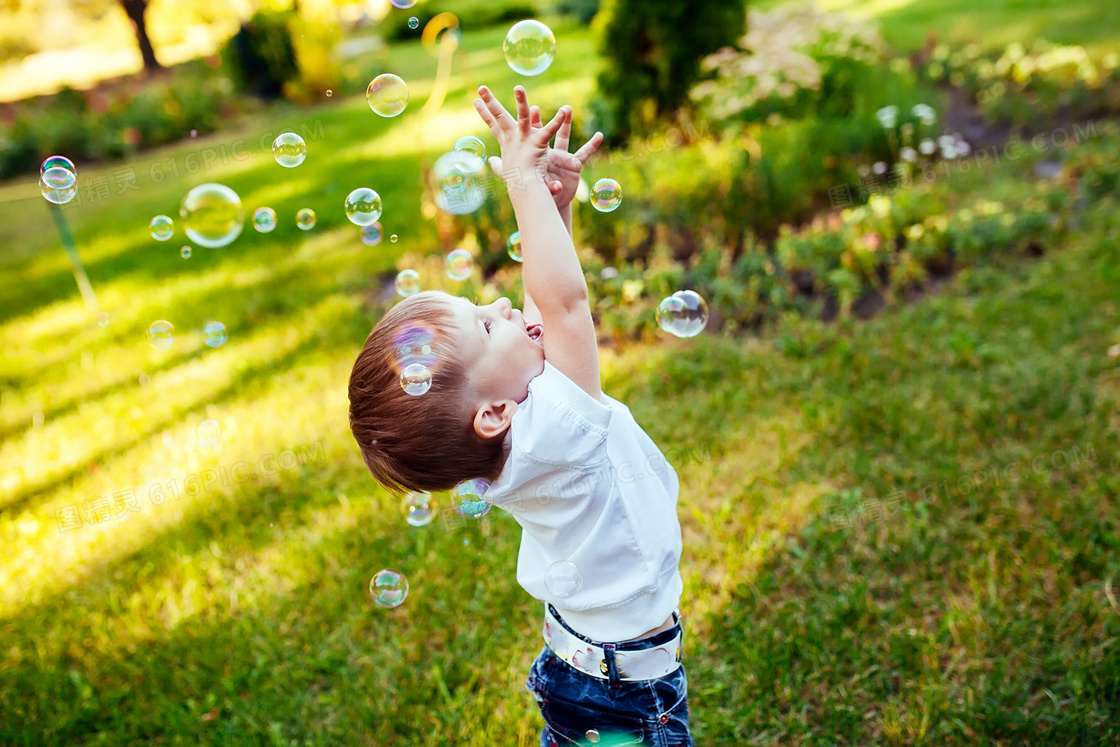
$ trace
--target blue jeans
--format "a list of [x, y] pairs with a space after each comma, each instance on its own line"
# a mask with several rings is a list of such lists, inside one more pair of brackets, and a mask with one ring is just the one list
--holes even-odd
[[[540, 747], [566, 747], [570, 745], [609, 747], [620, 745], [642, 744], [651, 747], [694, 747], [689, 728], [686, 673], [683, 665], [671, 674], [656, 679], [632, 681], [595, 678], [579, 671], [557, 656], [546, 645], [531, 668], [525, 687], [535, 696], [546, 725], [540, 736]], [[639, 650], [665, 644], [674, 638], [680, 630], [679, 620], [673, 628], [646, 639], [616, 644], [616, 650]], [[580, 636], [589, 643], [603, 644]]]

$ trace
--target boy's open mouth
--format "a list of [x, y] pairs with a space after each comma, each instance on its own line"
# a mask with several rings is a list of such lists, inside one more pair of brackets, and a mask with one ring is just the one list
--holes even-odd
[[536, 324], [531, 324], [526, 326], [526, 331], [531, 340], [539, 340], [543, 334], [543, 326], [538, 323]]

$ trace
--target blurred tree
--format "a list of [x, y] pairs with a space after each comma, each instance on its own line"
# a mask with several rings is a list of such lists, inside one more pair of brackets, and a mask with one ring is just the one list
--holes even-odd
[[699, 74], [701, 59], [723, 47], [734, 45], [745, 31], [747, 0], [706, 0], [697, 4], [676, 0], [605, 0], [594, 23], [600, 53], [605, 62], [598, 78], [598, 87], [602, 98], [597, 113], [601, 128], [614, 140], [625, 139], [633, 132], [643, 130], [658, 120], [667, 118], [686, 102], [689, 90]]
[[120, 3], [134, 28], [145, 71], [153, 71], [162, 69], [162, 65], [157, 60], [149, 37], [145, 18], [148, 7], [148, 0], [119, 0]]

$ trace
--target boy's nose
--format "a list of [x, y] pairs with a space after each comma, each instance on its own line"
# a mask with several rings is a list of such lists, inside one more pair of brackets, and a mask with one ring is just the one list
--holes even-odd
[[512, 302], [507, 298], [504, 297], [499, 299], [495, 302], [502, 316], [507, 319], [511, 318], [512, 314]]

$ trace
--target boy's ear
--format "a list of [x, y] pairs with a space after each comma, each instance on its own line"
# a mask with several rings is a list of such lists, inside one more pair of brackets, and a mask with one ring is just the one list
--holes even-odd
[[474, 419], [474, 429], [479, 436], [488, 439], [503, 434], [510, 425], [512, 418], [518, 407], [517, 403], [511, 399], [482, 404], [476, 412]]

